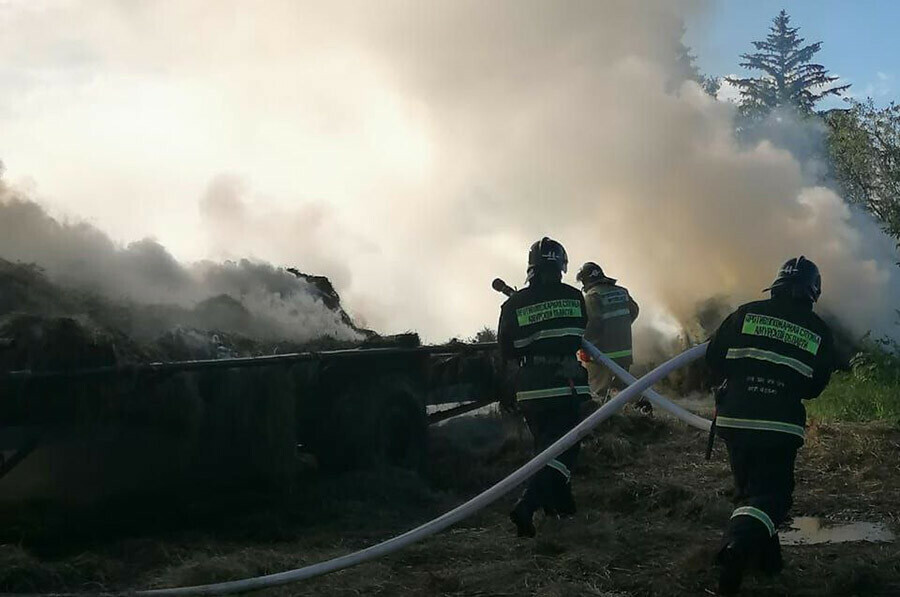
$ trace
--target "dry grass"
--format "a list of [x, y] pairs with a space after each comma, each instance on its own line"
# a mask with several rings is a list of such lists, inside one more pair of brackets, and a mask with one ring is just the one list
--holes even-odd
[[[386, 469], [329, 477], [310, 477], [287, 496], [260, 492], [218, 496], [166, 497], [89, 512], [52, 516], [38, 507], [16, 527], [3, 523], [0, 553], [0, 587], [1, 591], [72, 590], [180, 585], [228, 580], [300, 566], [364, 547], [431, 518], [508, 473], [527, 457], [530, 439], [515, 422], [496, 416], [458, 420], [437, 429], [431, 440], [431, 466], [425, 477], [404, 470]], [[586, 441], [574, 485], [581, 511], [570, 521], [540, 518], [538, 540], [514, 539], [505, 516], [514, 495], [438, 536], [382, 560], [301, 584], [269, 590], [271, 595], [639, 595], [643, 596], [702, 595], [714, 584], [709, 563], [730, 510], [730, 477], [723, 448], [717, 448], [712, 462], [703, 461], [704, 435], [664, 421], [631, 415], [616, 417]], [[896, 459], [900, 432], [891, 428], [841, 425], [815, 428], [799, 460], [795, 513], [843, 519], [884, 520], [896, 526], [900, 479]], [[855, 544], [785, 547], [788, 569], [776, 579], [749, 578], [746, 595], [896, 595], [900, 585], [900, 551], [896, 545]], [[118, 519], [117, 524], [95, 525], [100, 517]], [[28, 524], [41, 519], [41, 533]]]

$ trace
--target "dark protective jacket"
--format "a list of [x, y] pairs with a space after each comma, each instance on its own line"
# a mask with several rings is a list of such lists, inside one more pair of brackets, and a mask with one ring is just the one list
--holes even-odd
[[585, 338], [608, 356], [627, 369], [633, 362], [631, 325], [638, 315], [639, 307], [625, 288], [612, 284], [601, 283], [592, 286], [585, 291], [585, 297], [588, 319]]
[[585, 370], [579, 365], [576, 356], [586, 324], [586, 309], [584, 299], [580, 291], [559, 281], [545, 282], [533, 281], [528, 287], [514, 293], [502, 306], [498, 330], [498, 340], [502, 356], [506, 359], [519, 360], [520, 366], [516, 379], [517, 401], [577, 395], [590, 396]]
[[834, 351], [832, 335], [828, 327], [812, 310], [810, 304], [786, 298], [775, 298], [745, 304], [727, 317], [711, 339], [706, 356], [707, 362], [713, 371], [726, 379], [727, 387], [718, 400], [716, 425], [725, 440], [750, 430], [752, 437], [774, 440], [789, 438], [798, 445], [803, 443], [806, 414], [802, 400], [817, 397], [826, 387], [834, 366]]

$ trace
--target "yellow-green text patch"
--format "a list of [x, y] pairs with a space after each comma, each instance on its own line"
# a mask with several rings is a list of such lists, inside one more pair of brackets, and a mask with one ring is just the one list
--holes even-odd
[[561, 318], [579, 318], [583, 316], [580, 301], [572, 299], [557, 299], [520, 308], [516, 310], [517, 319], [520, 326], [524, 326], [552, 319]]
[[816, 356], [820, 346], [821, 337], [813, 332], [801, 326], [779, 318], [747, 312], [744, 319], [742, 330], [743, 334], [766, 337], [774, 339], [797, 347]]

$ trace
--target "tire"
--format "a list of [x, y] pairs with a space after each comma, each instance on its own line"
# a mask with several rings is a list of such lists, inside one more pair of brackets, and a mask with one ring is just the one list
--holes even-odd
[[355, 384], [345, 389], [333, 402], [321, 432], [322, 439], [316, 457], [326, 470], [340, 471], [389, 465], [420, 470], [426, 460], [427, 434], [427, 419], [422, 396], [408, 380], [395, 380], [380, 378], [364, 384]]
[[427, 417], [421, 402], [409, 389], [398, 388], [381, 401], [381, 409], [377, 418], [377, 431], [374, 437], [373, 452], [378, 457], [373, 464], [378, 465], [384, 464], [418, 470], [422, 468], [426, 460], [427, 436]]

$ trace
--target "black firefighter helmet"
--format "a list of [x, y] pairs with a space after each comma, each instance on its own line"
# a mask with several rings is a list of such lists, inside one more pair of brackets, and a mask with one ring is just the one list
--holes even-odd
[[821, 277], [818, 267], [811, 261], [802, 256], [798, 258], [793, 258], [786, 261], [779, 271], [775, 280], [769, 288], [763, 289], [770, 291], [772, 296], [789, 296], [798, 299], [816, 302], [821, 294]]
[[568, 259], [567, 254], [563, 246], [558, 242], [546, 237], [532, 244], [529, 251], [527, 274], [526, 282], [530, 282], [538, 272], [548, 272], [561, 275], [567, 271]]
[[600, 265], [594, 262], [587, 262], [583, 264], [575, 279], [586, 289], [599, 283], [615, 284], [617, 280], [607, 277]]

